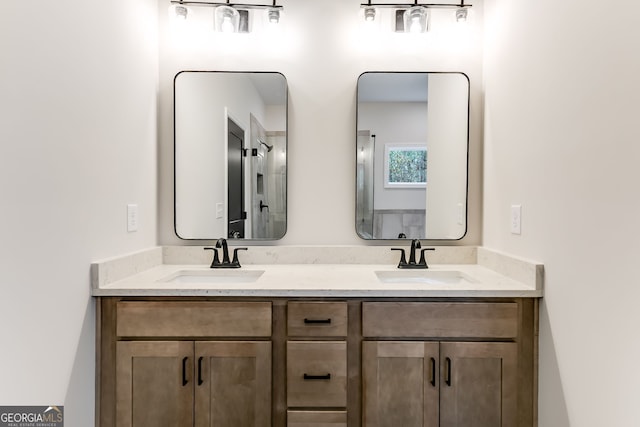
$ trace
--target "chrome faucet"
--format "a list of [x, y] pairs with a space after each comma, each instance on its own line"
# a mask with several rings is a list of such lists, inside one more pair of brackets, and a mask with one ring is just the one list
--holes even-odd
[[[391, 250], [396, 250], [401, 251], [401, 258], [397, 268], [404, 269], [427, 269], [428, 267], [424, 253], [426, 251], [434, 251], [436, 248], [422, 248], [420, 240], [414, 238], [411, 243], [410, 251], [409, 262], [406, 261], [405, 250], [404, 248], [391, 248]], [[416, 257], [417, 251], [420, 251], [420, 258], [418, 262], [416, 262]]]
[[[234, 259], [230, 260], [227, 242], [225, 238], [221, 238], [216, 241], [215, 247], [205, 247], [204, 250], [213, 250], [214, 254], [212, 262], [209, 268], [240, 268], [241, 266], [239, 262], [237, 254], [239, 250], [245, 250], [249, 249], [245, 247], [239, 248], [235, 248], [233, 251], [233, 258]], [[218, 249], [222, 249], [222, 261], [219, 260]]]

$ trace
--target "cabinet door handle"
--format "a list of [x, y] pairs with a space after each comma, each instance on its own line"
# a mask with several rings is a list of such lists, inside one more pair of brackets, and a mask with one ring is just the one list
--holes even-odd
[[203, 357], [199, 357], [198, 362], [198, 383], [197, 381], [198, 386], [202, 385], [203, 384], [202, 373], [202, 365]]
[[430, 359], [431, 365], [431, 378], [430, 383], [434, 388], [436, 385], [436, 362], [435, 358], [431, 357]]
[[186, 368], [188, 357], [184, 357], [182, 360], [182, 385], [185, 386], [188, 384]]
[[331, 378], [331, 374], [329, 373], [325, 375], [312, 375], [304, 373], [303, 377], [305, 381], [306, 380], [330, 380]]
[[331, 318], [323, 319], [313, 319], [305, 318], [304, 321], [305, 324], [330, 324], [331, 322]]
[[451, 386], [451, 359], [448, 357], [446, 357], [446, 375], [445, 382], [447, 386]]

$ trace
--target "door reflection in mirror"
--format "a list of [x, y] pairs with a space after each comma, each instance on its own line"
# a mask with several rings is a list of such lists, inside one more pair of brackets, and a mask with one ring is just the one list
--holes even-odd
[[175, 232], [181, 239], [216, 239], [220, 237], [244, 239], [280, 239], [286, 233], [287, 193], [287, 82], [281, 73], [257, 72], [182, 71], [174, 78]]
[[359, 77], [357, 92], [356, 185], [356, 232], [362, 239], [388, 239], [407, 238], [455, 240], [464, 237], [466, 229], [469, 99], [469, 79], [462, 73], [430, 72], [366, 72]]

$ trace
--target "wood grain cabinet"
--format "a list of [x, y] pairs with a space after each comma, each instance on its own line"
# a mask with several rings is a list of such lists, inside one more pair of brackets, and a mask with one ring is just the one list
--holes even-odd
[[416, 427], [455, 427], [459, 426], [498, 427], [517, 426], [517, 412], [516, 396], [517, 380], [515, 343], [465, 342], [398, 342], [368, 341], [363, 344], [364, 414], [364, 424], [369, 427], [397, 426]]
[[289, 301], [287, 305], [287, 336], [286, 351], [287, 367], [286, 371], [287, 397], [287, 427], [293, 427], [346, 427], [347, 418], [347, 347], [348, 319], [346, 302], [337, 302]]
[[363, 412], [363, 425], [370, 427], [509, 427], [533, 425], [533, 364], [529, 354], [519, 358], [519, 348], [524, 348], [526, 337], [520, 337], [523, 330], [519, 321], [523, 309], [516, 303], [388, 303], [363, 303], [363, 332], [365, 339], [362, 344]]
[[146, 297], [102, 297], [98, 306], [97, 427], [518, 427], [536, 427], [537, 300], [532, 298], [468, 298], [464, 299], [356, 298], [312, 300], [308, 298]]
[[[102, 404], [108, 403], [113, 411], [103, 411], [100, 424], [120, 427], [185, 427], [200, 426], [230, 427], [247, 426], [266, 427], [271, 425], [272, 367], [272, 342], [258, 339], [271, 336], [271, 303], [165, 302], [122, 302], [116, 303], [114, 325], [116, 330], [113, 395], [103, 397]], [[250, 337], [254, 339], [238, 340], [237, 337]], [[234, 339], [218, 340], [231, 335]]]

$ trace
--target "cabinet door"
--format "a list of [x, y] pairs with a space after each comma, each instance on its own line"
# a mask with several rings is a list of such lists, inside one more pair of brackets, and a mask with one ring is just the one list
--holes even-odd
[[136, 341], [124, 342], [117, 342], [116, 379], [117, 398], [116, 405], [116, 427], [189, 427], [193, 425], [193, 342], [142, 342]]
[[369, 427], [438, 427], [438, 389], [439, 345], [434, 342], [397, 342], [367, 341], [363, 344], [363, 382], [364, 426]]
[[263, 341], [228, 341], [226, 342], [195, 342], [196, 382], [195, 426], [236, 427], [271, 426], [271, 342]]
[[440, 353], [441, 369], [440, 402], [440, 427], [511, 427], [517, 425], [517, 343], [465, 343], [453, 342], [451, 343], [441, 343]]

